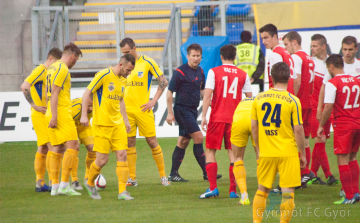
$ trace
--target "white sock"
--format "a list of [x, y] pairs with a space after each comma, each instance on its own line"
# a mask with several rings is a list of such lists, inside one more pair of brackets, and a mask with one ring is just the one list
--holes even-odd
[[53, 184], [52, 186], [52, 190], [58, 190], [59, 188], [59, 184]]
[[241, 199], [244, 200], [248, 198], [248, 194], [249, 193], [245, 192], [241, 194]]
[[60, 187], [61, 189], [65, 189], [67, 186], [68, 188], [69, 182], [60, 182]]

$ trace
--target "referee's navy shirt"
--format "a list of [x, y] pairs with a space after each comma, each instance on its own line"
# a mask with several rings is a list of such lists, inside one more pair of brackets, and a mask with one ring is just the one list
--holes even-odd
[[205, 87], [205, 76], [201, 67], [199, 65], [196, 70], [192, 68], [186, 63], [181, 66], [174, 71], [172, 78], [169, 85], [168, 90], [173, 91], [171, 92], [176, 92], [175, 101], [175, 105], [185, 106], [196, 110], [199, 105], [200, 99], [200, 90], [203, 90]]

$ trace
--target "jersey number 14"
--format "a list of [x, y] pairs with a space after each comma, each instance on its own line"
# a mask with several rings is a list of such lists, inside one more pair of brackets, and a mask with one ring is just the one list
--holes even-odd
[[222, 77], [223, 82], [224, 80], [223, 97], [226, 98], [228, 93], [233, 95], [233, 99], [236, 99], [237, 95], [238, 79], [238, 77], [235, 77], [231, 85], [230, 86], [230, 87], [228, 91], [228, 76], [223, 76], [225, 77]]

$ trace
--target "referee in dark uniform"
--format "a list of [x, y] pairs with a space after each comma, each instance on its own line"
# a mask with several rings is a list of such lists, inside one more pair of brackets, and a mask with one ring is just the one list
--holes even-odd
[[[207, 176], [205, 166], [205, 156], [203, 148], [203, 135], [197, 122], [198, 113], [197, 108], [199, 106], [200, 98], [204, 95], [205, 81], [205, 76], [202, 69], [199, 65], [202, 58], [202, 49], [200, 45], [196, 44], [191, 44], [187, 49], [187, 55], [188, 63], [185, 64], [176, 69], [170, 82], [167, 94], [167, 103], [168, 115], [166, 120], [169, 125], [172, 125], [176, 120], [179, 126], [179, 138], [172, 157], [172, 169], [169, 177], [169, 181], [176, 182], [187, 182], [179, 175], [178, 171], [184, 157], [186, 148], [192, 138], [194, 142], [193, 151], [196, 159], [202, 169], [204, 180], [207, 180]], [[174, 109], [172, 108], [173, 102], [173, 92], [176, 92]]]

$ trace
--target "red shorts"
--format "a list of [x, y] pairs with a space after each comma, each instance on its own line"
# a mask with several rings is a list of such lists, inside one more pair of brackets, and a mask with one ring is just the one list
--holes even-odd
[[206, 148], [210, 149], [214, 149], [221, 150], [222, 140], [224, 138], [225, 149], [231, 149], [231, 140], [230, 142], [232, 124], [228, 123], [216, 122], [209, 122], [208, 127], [206, 135]]
[[[313, 138], [317, 137], [317, 131], [319, 127], [319, 123], [317, 119], [316, 120], [316, 116], [317, 110], [316, 109], [312, 109], [311, 122], [311, 137]], [[329, 137], [330, 139], [330, 131], [331, 123], [330, 119], [325, 123], [324, 128], [324, 134], [328, 140]]]
[[346, 129], [346, 125], [345, 127], [340, 127], [335, 125], [334, 128], [334, 154], [349, 154], [353, 152], [358, 152], [360, 144], [360, 129]]
[[305, 108], [303, 109], [302, 110], [302, 115], [303, 125], [305, 136], [305, 137], [309, 137], [311, 132], [311, 120], [312, 112], [312, 108]]

